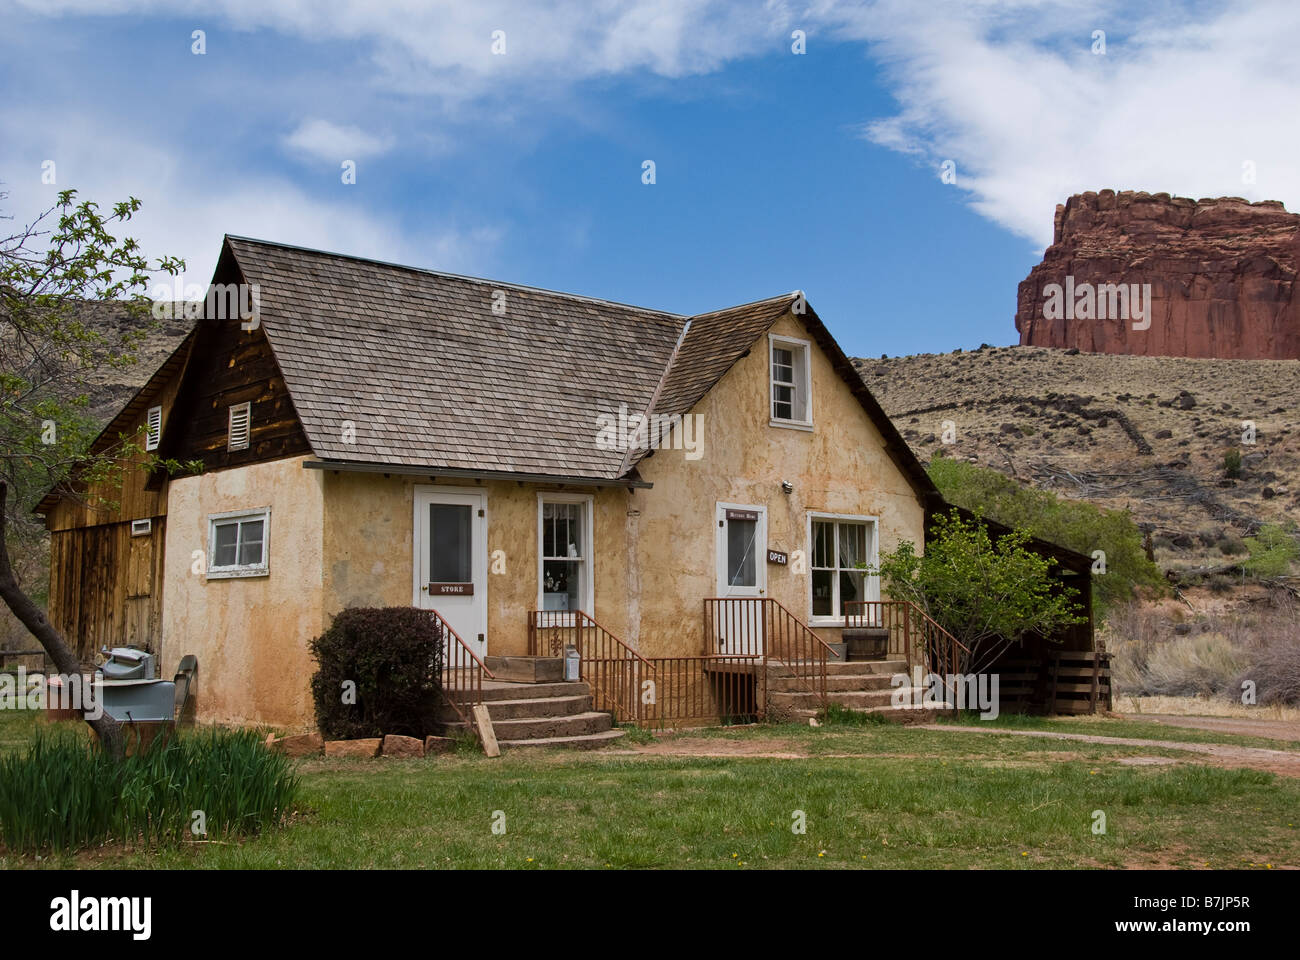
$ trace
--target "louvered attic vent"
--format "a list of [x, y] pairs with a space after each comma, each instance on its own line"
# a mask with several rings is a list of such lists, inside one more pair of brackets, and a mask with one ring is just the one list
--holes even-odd
[[161, 406], [149, 407], [147, 414], [146, 441], [146, 451], [152, 451], [158, 448], [160, 440], [162, 413]]
[[250, 419], [250, 404], [246, 402], [229, 407], [228, 451], [248, 450], [251, 426]]

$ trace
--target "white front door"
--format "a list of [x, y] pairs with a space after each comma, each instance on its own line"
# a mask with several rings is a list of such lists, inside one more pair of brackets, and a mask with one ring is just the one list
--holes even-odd
[[738, 601], [721, 605], [716, 627], [720, 654], [762, 654], [764, 607], [762, 601], [766, 587], [766, 510], [764, 506], [720, 503], [716, 507], [716, 544], [717, 596]]
[[469, 647], [480, 657], [486, 656], [487, 596], [486, 492], [470, 489], [417, 485], [414, 498], [414, 607], [436, 610]]

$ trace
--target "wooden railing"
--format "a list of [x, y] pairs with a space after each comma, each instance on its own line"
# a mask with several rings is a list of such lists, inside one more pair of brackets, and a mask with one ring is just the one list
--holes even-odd
[[704, 602], [705, 644], [706, 654], [716, 658], [752, 657], [761, 668], [760, 679], [765, 683], [768, 664], [774, 660], [780, 663], [802, 688], [815, 695], [822, 705], [826, 700], [826, 681], [828, 662], [838, 658], [838, 654], [793, 613], [773, 598], [706, 598]]
[[573, 646], [579, 654], [581, 678], [590, 684], [595, 710], [612, 712], [618, 722], [641, 722], [645, 711], [641, 694], [644, 681], [654, 678], [655, 666], [585, 612], [577, 611], [530, 611], [528, 626], [529, 656], [563, 657], [566, 647]]
[[477, 736], [477, 728], [473, 716], [473, 706], [483, 702], [482, 683], [484, 678], [495, 679], [492, 673], [445, 619], [435, 609], [429, 612], [444, 640], [444, 659], [441, 688], [442, 696], [471, 731]]
[[965, 672], [970, 662], [970, 650], [911, 601], [845, 601], [845, 628], [880, 628], [888, 630], [888, 655], [906, 658], [909, 674], [916, 665], [926, 672], [945, 677]]

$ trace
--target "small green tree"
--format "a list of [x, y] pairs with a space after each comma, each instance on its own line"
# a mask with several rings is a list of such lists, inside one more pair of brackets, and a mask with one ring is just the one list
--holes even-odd
[[1225, 453], [1223, 458], [1224, 474], [1225, 478], [1234, 479], [1241, 477], [1242, 463], [1242, 456], [1240, 451], [1235, 448], [1229, 448]]
[[[0, 239], [0, 598], [42, 646], [60, 673], [78, 676], [82, 668], [71, 648], [25, 589], [11, 559], [9, 536], [19, 542], [36, 534], [30, 510], [47, 489], [76, 494], [78, 484], [119, 476], [125, 461], [136, 455], [136, 438], [125, 437], [90, 456], [87, 451], [97, 428], [87, 409], [94, 371], [135, 362], [135, 349], [152, 326], [151, 303], [145, 295], [151, 265], [132, 238], [119, 239], [110, 232], [129, 221], [141, 204], [133, 197], [116, 205], [105, 215], [93, 201], [77, 201], [75, 190], [61, 191], [55, 205], [22, 230]], [[126, 316], [114, 329], [104, 329], [89, 321], [87, 304], [112, 301]], [[120, 727], [107, 715], [90, 722], [108, 753], [122, 754]], [[152, 269], [174, 275], [183, 271], [183, 260], [162, 257]]]
[[1074, 589], [1062, 587], [1050, 574], [1055, 558], [1045, 557], [1026, 547], [1031, 535], [1019, 528], [993, 541], [985, 523], [964, 521], [956, 510], [947, 515], [937, 515], [923, 555], [918, 555], [914, 543], [903, 540], [895, 551], [882, 555], [878, 568], [892, 596], [914, 603], [967, 648], [957, 653], [957, 672], [975, 674], [988, 669], [1008, 647], [1033, 634], [1049, 637], [1062, 627], [1085, 621]]
[[1300, 559], [1300, 544], [1296, 540], [1295, 523], [1285, 526], [1273, 524], [1264, 524], [1254, 537], [1247, 537], [1243, 539], [1249, 555], [1242, 565], [1246, 572], [1256, 577], [1271, 578], [1286, 576], [1290, 571], [1291, 565]]
[[1093, 599], [1095, 616], [1100, 621], [1109, 610], [1133, 601], [1138, 589], [1161, 596], [1170, 589], [1156, 564], [1147, 558], [1139, 530], [1128, 511], [1105, 510], [1087, 502], [1060, 498], [1050, 492], [1023, 486], [1002, 473], [951, 458], [935, 456], [927, 471], [947, 501], [1004, 524], [1027, 531], [1030, 535], [1064, 546], [1082, 554], [1096, 557], [1096, 550], [1105, 553], [1104, 575], [1098, 571], [1093, 580]]

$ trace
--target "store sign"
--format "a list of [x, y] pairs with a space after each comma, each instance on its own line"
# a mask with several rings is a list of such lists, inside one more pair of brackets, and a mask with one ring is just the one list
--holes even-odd
[[461, 583], [451, 582], [445, 582], [441, 583], [429, 583], [429, 595], [449, 595], [472, 596], [474, 593], [474, 586], [472, 582]]
[[735, 520], [740, 521], [758, 521], [759, 517], [758, 511], [735, 509], [727, 509], [725, 512], [726, 519], [729, 521]]
[[788, 565], [788, 555], [784, 552], [776, 550], [767, 550], [767, 562], [771, 564], [784, 565]]

